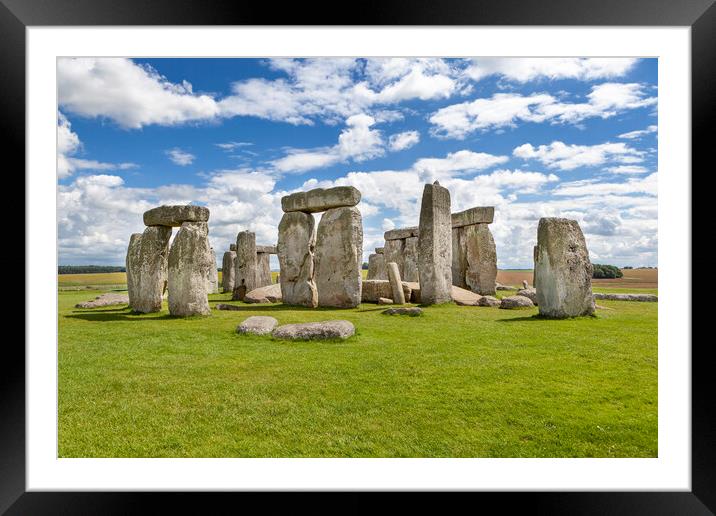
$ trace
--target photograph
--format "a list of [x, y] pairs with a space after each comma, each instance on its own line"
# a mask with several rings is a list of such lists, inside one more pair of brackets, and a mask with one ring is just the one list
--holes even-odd
[[659, 61], [658, 57], [369, 57], [69, 57], [56, 57], [57, 383], [57, 458], [659, 458], [658, 265]]

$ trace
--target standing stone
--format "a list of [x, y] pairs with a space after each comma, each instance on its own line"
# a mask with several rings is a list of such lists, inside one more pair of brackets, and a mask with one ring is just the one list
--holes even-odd
[[[224, 253], [222, 263], [222, 285], [224, 293], [231, 292], [233, 293], [234, 285], [235, 272], [236, 252], [232, 250]], [[230, 245], [235, 247], [235, 243]]]
[[421, 302], [425, 304], [436, 304], [449, 302], [453, 299], [451, 295], [452, 285], [452, 253], [450, 192], [437, 182], [425, 185], [422, 198], [419, 225], [418, 250], [418, 265], [420, 282]]
[[230, 245], [230, 249], [229, 250], [231, 251], [236, 252], [236, 245], [235, 243], [231, 243]]
[[361, 214], [357, 207], [343, 207], [330, 209], [323, 214], [318, 226], [315, 250], [315, 279], [318, 296], [318, 306], [328, 307], [349, 308], [359, 306], [361, 299], [363, 231]]
[[378, 253], [369, 255], [367, 279], [380, 279], [382, 280], [387, 279], [387, 271], [386, 269], [384, 255]]
[[167, 280], [167, 258], [172, 228], [164, 226], [151, 226], [146, 228], [139, 240], [139, 247], [134, 288], [132, 309], [136, 312], [145, 313], [157, 312], [161, 310], [162, 297]]
[[404, 240], [404, 261], [402, 275], [403, 281], [418, 282], [419, 280], [418, 267], [418, 237], [409, 237]]
[[236, 245], [237, 249], [237, 253], [232, 300], [243, 300], [246, 293], [257, 288], [257, 259], [256, 250], [255, 233], [248, 231], [238, 232]]
[[257, 288], [265, 286], [272, 284], [271, 276], [270, 263], [270, 254], [265, 252], [257, 252]]
[[140, 243], [142, 235], [141, 233], [135, 233], [131, 235], [127, 251], [125, 264], [126, 268], [127, 286], [128, 292], [129, 306], [134, 307], [134, 298], [139, 287], [139, 259]]
[[314, 280], [314, 266], [313, 259], [315, 243], [314, 229], [315, 225], [315, 219], [311, 214], [300, 212], [292, 212], [284, 214], [279, 224], [279, 232], [277, 250], [280, 268], [280, 282], [283, 302], [288, 305], [298, 305], [310, 307], [316, 307], [318, 303], [316, 287]]
[[204, 222], [184, 222], [176, 236], [169, 252], [169, 279], [168, 298], [170, 314], [177, 316], [206, 315], [210, 314], [207, 289], [208, 283], [209, 269], [217, 266], [212, 261], [212, 256], [208, 238], [208, 224]]
[[497, 261], [495, 242], [487, 224], [476, 224], [460, 228], [460, 235], [465, 255], [466, 268], [465, 273], [465, 283], [470, 290], [482, 295], [494, 295], [496, 291]]
[[213, 248], [210, 248], [211, 252], [212, 266], [209, 271], [208, 284], [208, 293], [215, 294], [219, 293], [218, 280], [218, 272], [216, 262], [216, 254]]
[[452, 257], [451, 268], [453, 285], [464, 289], [468, 289], [465, 279], [465, 272], [467, 269], [467, 262], [463, 244], [464, 242], [463, 232], [461, 227], [454, 227], [451, 232], [452, 242]]
[[[384, 246], [384, 263], [394, 262], [398, 265], [398, 269], [402, 274], [404, 270], [404, 254], [405, 240], [401, 239], [387, 240]], [[386, 271], [386, 277], [383, 279], [387, 279], [387, 268]]]
[[383, 254], [384, 252], [384, 248], [382, 247], [376, 247], [375, 249], [375, 253], [378, 254]]
[[397, 264], [394, 262], [389, 262], [387, 265], [388, 272], [392, 293], [392, 297], [394, 304], [405, 304], [405, 299], [400, 273]]
[[562, 318], [593, 314], [595, 308], [591, 282], [593, 270], [584, 237], [577, 221], [561, 218], [541, 218], [538, 225], [538, 236], [535, 251], [534, 282], [540, 315], [553, 318]]

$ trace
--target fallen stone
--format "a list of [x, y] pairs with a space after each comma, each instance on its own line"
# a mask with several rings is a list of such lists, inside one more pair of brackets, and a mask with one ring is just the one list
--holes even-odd
[[271, 284], [253, 290], [247, 293], [244, 298], [244, 302], [249, 303], [276, 303], [282, 301], [281, 288], [281, 284]]
[[494, 219], [494, 207], [474, 207], [451, 215], [451, 224], [453, 228], [467, 226], [477, 224], [491, 224]]
[[98, 295], [95, 299], [88, 301], [79, 303], [74, 306], [77, 308], [94, 308], [108, 306], [129, 304], [129, 298], [128, 294], [108, 293]]
[[243, 300], [246, 293], [260, 286], [257, 281], [258, 277], [257, 254], [256, 252], [255, 233], [250, 231], [242, 231], [238, 233], [236, 242], [237, 252], [232, 300]]
[[499, 307], [501, 304], [501, 300], [497, 298], [492, 296], [486, 295], [487, 296], [482, 296], [478, 302], [478, 306], [489, 307]]
[[330, 209], [342, 207], [351, 207], [357, 205], [361, 198], [361, 194], [359, 190], [351, 186], [340, 186], [326, 189], [319, 188], [304, 192], [299, 192], [286, 196], [281, 199], [282, 208], [284, 212], [296, 212], [313, 213], [326, 211]]
[[[392, 289], [389, 280], [365, 280], [362, 282], [361, 301], [365, 303], [378, 303], [380, 297], [392, 299]], [[402, 282], [402, 285], [405, 299], [411, 299], [412, 291], [407, 282]]]
[[[236, 262], [236, 251], [228, 251], [224, 253], [222, 261], [222, 287], [224, 293], [232, 292], [233, 294]], [[235, 243], [231, 245], [235, 247]]]
[[269, 334], [274, 330], [278, 323], [277, 319], [269, 316], [251, 316], [244, 320], [236, 329], [237, 333], [242, 334], [264, 335]]
[[342, 339], [347, 339], [355, 334], [355, 327], [351, 322], [344, 320], [334, 320], [332, 321], [327, 321], [307, 323], [289, 324], [277, 327], [272, 333], [272, 336], [277, 339], [300, 340]]
[[216, 304], [214, 308], [217, 310], [232, 311], [239, 311], [243, 309], [241, 306], [234, 305], [222, 303], [218, 303], [220, 304]]
[[418, 262], [418, 237], [411, 237], [404, 240], [403, 253], [403, 267], [401, 272], [401, 276], [404, 281], [408, 281], [415, 282], [419, 281]]
[[535, 306], [539, 305], [538, 304], [536, 289], [534, 288], [524, 288], [522, 289], [517, 291], [516, 295], [527, 297], [532, 301]]
[[658, 296], [653, 294], [632, 294], [628, 293], [622, 294], [613, 294], [595, 293], [593, 295], [595, 300], [596, 299], [626, 301], [649, 302], [658, 302]]
[[466, 306], [476, 306], [482, 296], [473, 292], [469, 290], [460, 288], [456, 286], [452, 286], [451, 293], [452, 298], [455, 303], [459, 305]]
[[185, 222], [207, 222], [209, 218], [210, 213], [208, 208], [202, 206], [190, 205], [164, 205], [146, 211], [143, 216], [145, 226], [158, 226], [179, 227]]
[[312, 307], [317, 307], [318, 299], [316, 287], [314, 280], [314, 255], [315, 237], [314, 233], [315, 221], [311, 214], [299, 212], [284, 213], [280, 223], [277, 249], [280, 268], [279, 280], [284, 304]]
[[392, 299], [381, 297], [378, 300], [378, 304], [381, 305], [387, 305], [394, 304]]
[[318, 302], [320, 307], [352, 308], [357, 307], [361, 301], [363, 230], [361, 212], [355, 207], [331, 208], [322, 215], [317, 230], [314, 263], [314, 273]]
[[416, 316], [420, 316], [424, 311], [419, 307], [402, 307], [400, 308], [393, 308], [387, 309], [382, 312], [383, 314], [392, 315], [401, 315]]
[[428, 305], [450, 302], [452, 285], [452, 249], [450, 201], [450, 194], [448, 190], [438, 184], [426, 184], [422, 197], [419, 224], [418, 251], [418, 262], [421, 296], [421, 303]]
[[[135, 269], [131, 274], [135, 278], [132, 299], [132, 310], [141, 313], [150, 313], [160, 311], [162, 306], [162, 296], [166, 287], [168, 278], [168, 266], [169, 242], [172, 231], [171, 227], [163, 226], [150, 226], [145, 229], [139, 242], [138, 258]], [[204, 271], [204, 283], [208, 277], [208, 270]]]
[[384, 280], [388, 279], [387, 274], [387, 268], [386, 270], [384, 255], [378, 253], [369, 255], [368, 265], [369, 265], [367, 274], [366, 279], [379, 279]]
[[533, 303], [529, 298], [523, 296], [515, 295], [502, 298], [499, 308], [504, 309], [515, 309], [535, 307]]
[[591, 282], [593, 270], [584, 237], [577, 221], [561, 218], [541, 218], [538, 225], [538, 236], [535, 248], [534, 285], [537, 291], [537, 298], [540, 315], [551, 318], [560, 318], [590, 315], [594, 313], [594, 301]]
[[388, 241], [391, 240], [399, 240], [418, 236], [418, 227], [411, 227], [407, 228], [403, 228], [390, 230], [384, 233], [384, 240]]
[[216, 267], [216, 262], [212, 263], [211, 252], [208, 237], [208, 226], [206, 222], [184, 222], [174, 239], [169, 253], [168, 266], [168, 301], [170, 314], [177, 316], [210, 315], [210, 308], [208, 303], [207, 280], [210, 267]]
[[515, 287], [506, 285], [496, 282], [495, 285], [495, 289], [504, 291], [505, 290], [517, 290], [517, 288]]

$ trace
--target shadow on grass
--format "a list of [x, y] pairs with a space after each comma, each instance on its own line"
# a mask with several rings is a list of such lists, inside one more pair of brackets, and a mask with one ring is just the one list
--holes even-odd
[[576, 320], [580, 319], [591, 320], [599, 317], [596, 315], [590, 315], [571, 317], [561, 317], [563, 318], [547, 317], [539, 314], [535, 314], [531, 316], [527, 316], [505, 319], [499, 319], [495, 322], [509, 323], [513, 322], [536, 321], [557, 321]]
[[[316, 312], [342, 310], [338, 308], [324, 307], [311, 308], [302, 306], [287, 305], [280, 303], [249, 303], [247, 304], [232, 304], [230, 305], [236, 308], [229, 310], [222, 310], [212, 309], [212, 311], [223, 312], [238, 312], [263, 310], [272, 311], [301, 311]], [[231, 304], [224, 301], [222, 304]]]
[[171, 319], [181, 319], [183, 318], [173, 316], [167, 313], [159, 315], [151, 314], [134, 314], [124, 308], [119, 310], [106, 310], [87, 312], [76, 312], [70, 315], [63, 316], [69, 319], [78, 319], [93, 322], [122, 321], [151, 321]]

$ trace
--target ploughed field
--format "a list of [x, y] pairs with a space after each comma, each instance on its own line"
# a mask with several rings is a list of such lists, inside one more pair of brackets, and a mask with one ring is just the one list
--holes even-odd
[[[74, 305], [110, 289], [59, 291], [58, 408], [59, 457], [655, 457], [657, 453], [657, 304], [600, 300], [596, 317], [555, 321], [535, 318], [538, 309], [514, 310], [450, 305], [426, 307], [421, 317], [381, 315], [384, 306], [365, 304], [350, 310], [305, 309], [280, 305], [252, 305], [229, 301], [230, 294], [210, 295], [210, 305], [228, 301], [242, 307], [239, 311], [212, 311], [211, 317], [172, 318], [165, 307], [158, 314], [134, 315], [124, 305], [78, 310]], [[356, 325], [357, 336], [342, 342], [292, 342], [234, 333], [237, 325], [249, 315], [272, 315], [282, 324], [346, 318]], [[498, 291], [500, 297], [514, 292]]]
[[[614, 289], [613, 292], [626, 292], [627, 290], [641, 293], [657, 293], [658, 283], [658, 269], [622, 269], [623, 277], [612, 279], [593, 279], [592, 282], [596, 292], [607, 291], [606, 289]], [[521, 285], [523, 280], [527, 280], [531, 286], [533, 283], [533, 270], [516, 270], [498, 270], [497, 281], [503, 284], [516, 286]], [[648, 292], [642, 289], [649, 289]]]

